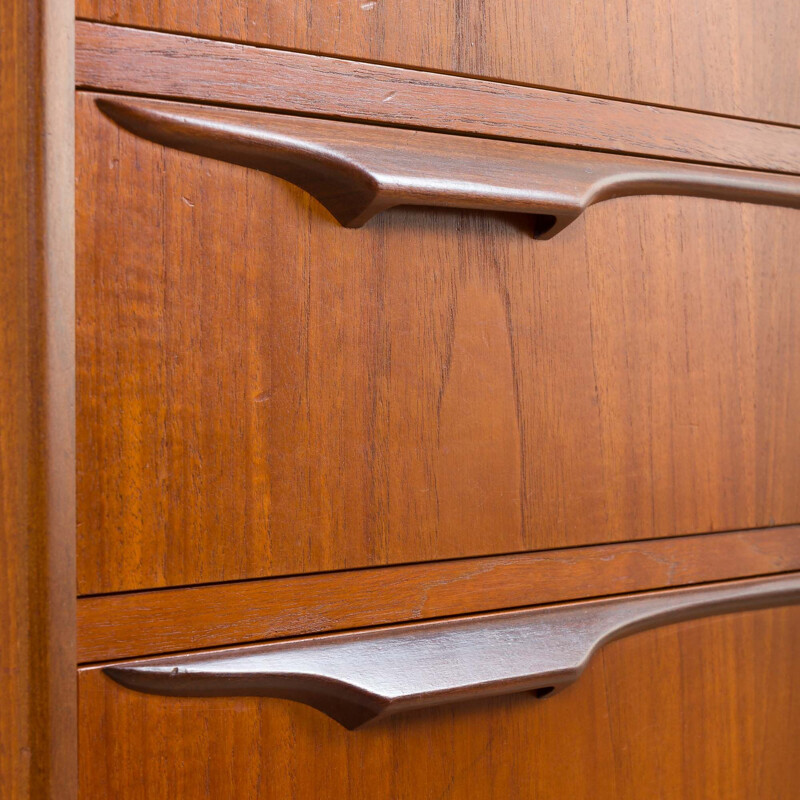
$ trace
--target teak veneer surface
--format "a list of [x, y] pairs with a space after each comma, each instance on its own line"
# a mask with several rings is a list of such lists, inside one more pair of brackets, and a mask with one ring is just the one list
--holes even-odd
[[411, 712], [357, 731], [347, 731], [319, 711], [285, 700], [242, 698], [178, 698], [147, 695], [122, 688], [95, 667], [80, 670], [81, 705], [81, 800], [141, 800], [168, 797], [178, 800], [229, 797], [331, 800], [447, 798], [505, 798], [561, 800], [636, 800], [653, 797], [688, 800], [712, 798], [790, 800], [796, 796], [800, 739], [797, 735], [798, 682], [797, 665], [800, 661], [800, 610], [797, 606], [680, 623], [608, 644], [590, 663], [578, 683], [543, 701], [529, 694]]
[[[626, 197], [590, 209], [553, 241], [536, 242], [514, 216], [496, 212], [398, 208], [357, 231], [343, 230], [317, 201], [275, 177], [139, 139], [99, 113], [93, 94], [77, 92], [77, 374], [78, 586], [80, 601], [81, 658], [104, 659], [230, 644], [796, 570], [800, 505], [800, 239], [796, 211], [692, 198]], [[800, 52], [796, 45], [800, 6], [778, 0], [559, 3], [469, 0], [460, 3], [292, 0], [77, 0], [78, 23], [77, 84], [83, 88], [790, 173], [800, 172]], [[529, 694], [415, 711], [350, 733], [311, 707], [278, 699], [160, 697], [124, 690], [92, 665], [78, 670], [81, 800], [180, 798], [502, 798], [795, 800], [800, 759], [797, 730], [800, 609], [786, 607], [676, 624], [611, 643], [594, 657], [577, 684], [544, 701]], [[59, 593], [71, 573], [70, 330], [71, 275], [56, 255], [73, 252], [66, 225], [40, 226], [36, 214], [55, 215], [68, 170], [56, 154], [72, 151], [71, 130], [50, 126], [35, 107], [37, 95], [38, 38], [23, 42], [31, 72], [3, 70], [3, 123], [19, 135], [25, 118], [37, 131], [5, 175], [19, 190], [2, 223], [20, 221], [10, 252], [27, 256], [44, 241], [46, 258], [23, 285], [3, 272], [12, 302], [0, 342], [23, 378], [0, 398], [14, 428], [0, 448], [4, 519], [34, 533], [3, 542], [13, 580], [0, 589], [0, 618], [16, 649], [1, 648], [3, 705], [0, 769], [14, 776], [11, 797], [71, 797], [74, 749], [71, 605]], [[40, 23], [17, 3], [9, 53]], [[50, 77], [63, 49], [47, 48]]]
[[74, 156], [74, 45], [72, 4], [59, 0], [4, 0], [0, 5], [0, 358], [0, 796], [5, 800], [73, 800], [77, 797], [77, 694], [75, 674], [75, 457]]
[[542, 0], [466, 0], [456, 3], [416, 0], [394, 3], [383, 0], [207, 0], [201, 4], [179, 0], [77, 0], [77, 15], [95, 20], [352, 57], [488, 77], [576, 91], [796, 124], [800, 123], [800, 67], [796, 35], [800, 26], [800, 4], [781, 0], [678, 0], [631, 3], [621, 0], [585, 0], [567, 3]]
[[120, 129], [95, 108], [93, 96], [78, 94], [78, 411], [79, 591], [89, 594], [796, 523], [800, 518], [800, 317], [797, 211], [689, 198], [625, 198], [593, 207], [554, 240], [537, 242], [511, 218], [496, 213], [398, 209], [357, 231], [342, 229], [315, 200], [277, 178], [152, 144]]
[[800, 526], [704, 535], [542, 552], [269, 579], [81, 598], [78, 602], [78, 660], [88, 662], [220, 646], [315, 633], [466, 614], [766, 574], [800, 570]]
[[794, 173], [800, 172], [800, 129], [764, 123], [487, 81], [342, 59], [79, 21], [76, 27], [76, 81], [82, 88], [196, 101], [428, 129], [665, 158]]

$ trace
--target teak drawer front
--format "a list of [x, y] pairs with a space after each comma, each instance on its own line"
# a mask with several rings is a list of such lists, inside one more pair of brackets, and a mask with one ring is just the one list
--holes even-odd
[[573, 798], [577, 800], [639, 800], [646, 797], [692, 800], [707, 798], [793, 800], [800, 777], [797, 664], [800, 659], [800, 610], [797, 606], [730, 614], [658, 628], [604, 646], [575, 684], [544, 700], [528, 693], [409, 712], [350, 731], [308, 705], [277, 699], [167, 697], [144, 694], [121, 687], [95, 666], [80, 671], [80, 779], [82, 800], [244, 798], [414, 800], [418, 798]]
[[92, 96], [78, 93], [77, 217], [79, 590], [87, 594], [785, 524], [800, 521], [800, 318], [800, 241], [795, 210], [698, 199], [659, 197], [617, 199], [593, 207], [551, 241], [536, 241], [518, 217], [475, 211], [395, 209], [357, 230], [342, 229], [315, 199], [270, 175], [156, 145], [123, 130], [101, 114]]
[[466, 0], [456, 3], [409, 0], [398, 4], [376, 0], [332, 3], [327, 0], [208, 0], [201, 4], [177, 0], [77, 0], [77, 16], [122, 25], [148, 27], [198, 35], [481, 76], [548, 87], [793, 124], [800, 124], [800, 74], [797, 43], [800, 5], [784, 0], [720, 0], [698, 3], [694, 0], [630, 3], [623, 0], [588, 0], [559, 4], [544, 0]]

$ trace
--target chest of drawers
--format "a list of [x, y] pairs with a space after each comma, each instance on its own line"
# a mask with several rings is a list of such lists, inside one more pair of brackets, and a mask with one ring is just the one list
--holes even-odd
[[581, 5], [282, 2], [137, 3], [79, 0], [77, 8], [47, 7], [31, 22], [11, 13], [21, 62], [40, 66], [32, 82], [6, 69], [9, 161], [2, 231], [19, 272], [8, 275], [8, 435], [3, 444], [7, 542], [8, 701], [7, 796], [54, 798], [790, 798], [796, 795], [800, 570], [800, 139], [795, 41], [800, 19], [791, 4], [720, 3], [697, 9], [677, 1], [634, 10], [611, 0]]

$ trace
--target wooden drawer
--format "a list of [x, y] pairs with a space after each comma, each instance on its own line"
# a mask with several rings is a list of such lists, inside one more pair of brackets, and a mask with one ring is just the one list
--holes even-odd
[[619, 0], [555, 3], [544, 0], [502, 0], [447, 3], [418, 0], [395, 3], [373, 0], [368, 2], [332, 3], [327, 0], [248, 0], [234, 4], [221, 0], [211, 0], [200, 5], [182, 0], [78, 0], [78, 17], [227, 39], [496, 78], [504, 80], [794, 124], [800, 123], [800, 77], [796, 45], [800, 14], [798, 4], [781, 0], [717, 0], [700, 4], [691, 0], [634, 4]]
[[82, 800], [150, 798], [394, 798], [585, 798], [589, 800], [653, 797], [687, 800], [709, 798], [790, 800], [797, 795], [799, 750], [796, 666], [800, 657], [800, 608], [740, 612], [658, 628], [605, 645], [575, 684], [544, 700], [525, 693], [410, 711], [350, 731], [313, 707], [285, 700], [244, 697], [165, 697], [125, 689], [94, 666], [80, 670], [80, 780]]
[[530, 550], [793, 523], [800, 520], [800, 331], [794, 310], [800, 298], [796, 211], [695, 198], [630, 197], [599, 204], [550, 241], [534, 240], [528, 223], [502, 212], [394, 209], [355, 231], [342, 228], [315, 199], [273, 176], [161, 146], [125, 131], [98, 111], [93, 94], [78, 93], [78, 259], [77, 263], [79, 588], [85, 594]]

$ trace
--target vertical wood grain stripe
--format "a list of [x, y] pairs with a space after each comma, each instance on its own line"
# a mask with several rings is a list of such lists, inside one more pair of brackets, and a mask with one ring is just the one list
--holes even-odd
[[67, 0], [9, 0], [0, 7], [0, 144], [0, 427], [0, 729], [0, 796], [5, 800], [73, 800], [77, 795], [77, 699], [75, 649], [75, 483], [74, 143], [73, 4]]
[[78, 87], [234, 105], [535, 142], [792, 173], [800, 172], [800, 129], [777, 125], [457, 76], [164, 33], [79, 21], [77, 25], [76, 78]]
[[777, 528], [704, 535], [430, 563], [81, 598], [78, 605], [79, 661], [87, 662], [210, 647], [312, 633], [479, 612], [796, 570], [800, 569], [800, 525]]

